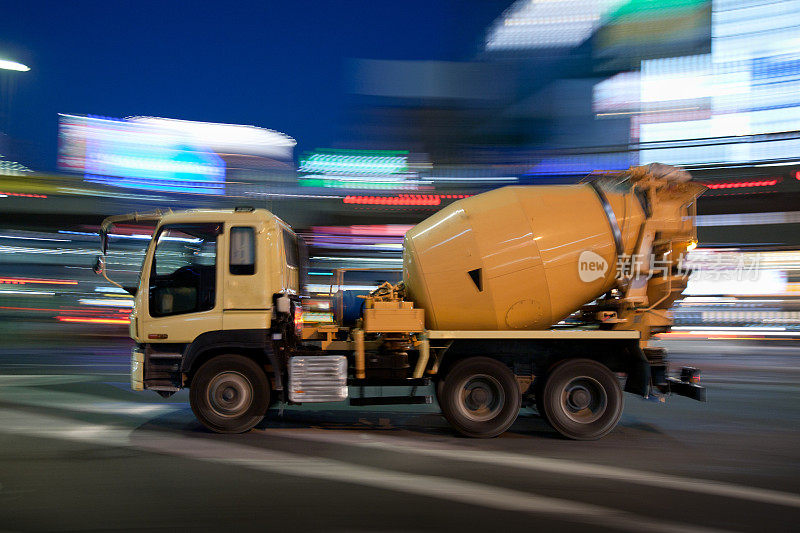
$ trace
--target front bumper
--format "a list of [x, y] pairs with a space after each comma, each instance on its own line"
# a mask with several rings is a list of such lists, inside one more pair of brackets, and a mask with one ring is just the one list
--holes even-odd
[[131, 390], [138, 391], [144, 390], [144, 359], [145, 355], [143, 351], [137, 348], [133, 348], [131, 358]]

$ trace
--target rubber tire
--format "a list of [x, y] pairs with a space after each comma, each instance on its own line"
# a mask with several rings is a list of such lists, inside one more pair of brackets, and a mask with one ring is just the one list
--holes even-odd
[[441, 399], [440, 398], [442, 397], [445, 380], [440, 378], [436, 380], [435, 384], [435, 388], [437, 403], [441, 403]]
[[535, 406], [536, 410], [540, 417], [544, 420], [549, 424], [545, 410], [543, 406], [545, 402], [543, 397], [544, 391], [545, 376], [535, 378], [533, 385], [534, 391], [534, 396]]
[[[190, 385], [190, 403], [192, 410], [199, 421], [207, 428], [217, 433], [242, 433], [251, 429], [264, 418], [270, 401], [270, 388], [268, 379], [264, 371], [254, 360], [240, 355], [227, 354], [217, 356], [204, 363], [195, 374]], [[208, 403], [206, 391], [210, 382], [217, 374], [234, 370], [245, 376], [252, 386], [253, 401], [248, 409], [241, 416], [228, 418], [218, 415]]]
[[[472, 357], [456, 363], [448, 373], [442, 385], [438, 400], [444, 416], [453, 428], [463, 435], [475, 438], [493, 438], [503, 433], [515, 422], [521, 407], [521, 394], [518, 383], [510, 369], [503, 363], [487, 357]], [[485, 374], [497, 380], [502, 388], [506, 400], [498, 415], [487, 421], [474, 421], [463, 415], [457, 405], [460, 400], [460, 390], [465, 382], [469, 377], [478, 374]]]
[[544, 421], [550, 424], [549, 420], [547, 418], [547, 414], [544, 408], [544, 392], [546, 381], [549, 376], [556, 368], [569, 360], [569, 359], [558, 361], [550, 366], [547, 371], [540, 376], [537, 376], [534, 380], [533, 386], [535, 403], [537, 412]]
[[[557, 366], [547, 377], [541, 397], [543, 404], [542, 409], [545, 420], [559, 433], [563, 436], [574, 440], [596, 440], [611, 432], [617, 424], [621, 415], [624, 403], [621, 388], [617, 377], [605, 365], [589, 359], [575, 359], [565, 361]], [[562, 404], [561, 393], [564, 387], [573, 379], [582, 376], [587, 376], [598, 382], [606, 393], [606, 409], [599, 419], [590, 423], [579, 423], [569, 418], [564, 411]]]

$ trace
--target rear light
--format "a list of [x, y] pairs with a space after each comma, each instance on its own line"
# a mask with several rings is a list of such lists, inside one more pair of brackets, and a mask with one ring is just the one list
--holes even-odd
[[681, 382], [686, 382], [694, 384], [700, 384], [700, 375], [701, 371], [699, 369], [692, 367], [682, 367], [680, 377]]
[[297, 302], [294, 307], [294, 315], [293, 319], [295, 332], [299, 336], [302, 330], [303, 324], [303, 311], [302, 306]]

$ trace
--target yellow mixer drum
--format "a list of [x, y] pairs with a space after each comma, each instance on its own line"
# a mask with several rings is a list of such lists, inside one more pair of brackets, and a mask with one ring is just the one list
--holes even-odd
[[455, 202], [411, 229], [406, 235], [404, 243], [404, 278], [409, 299], [425, 310], [426, 327], [430, 329], [487, 330], [546, 329], [612, 288], [615, 282], [618, 254], [633, 254], [645, 216], [642, 205], [630, 188], [604, 189], [594, 182], [575, 185], [527, 186], [506, 187]]

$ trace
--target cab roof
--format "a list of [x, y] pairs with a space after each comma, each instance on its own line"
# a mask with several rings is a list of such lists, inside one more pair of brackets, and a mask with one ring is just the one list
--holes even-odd
[[204, 222], [235, 222], [238, 220], [259, 220], [265, 222], [275, 221], [279, 224], [291, 230], [291, 227], [274, 214], [264, 208], [238, 207], [237, 208], [215, 209], [194, 209], [179, 211], [170, 211], [161, 216], [161, 224]]

